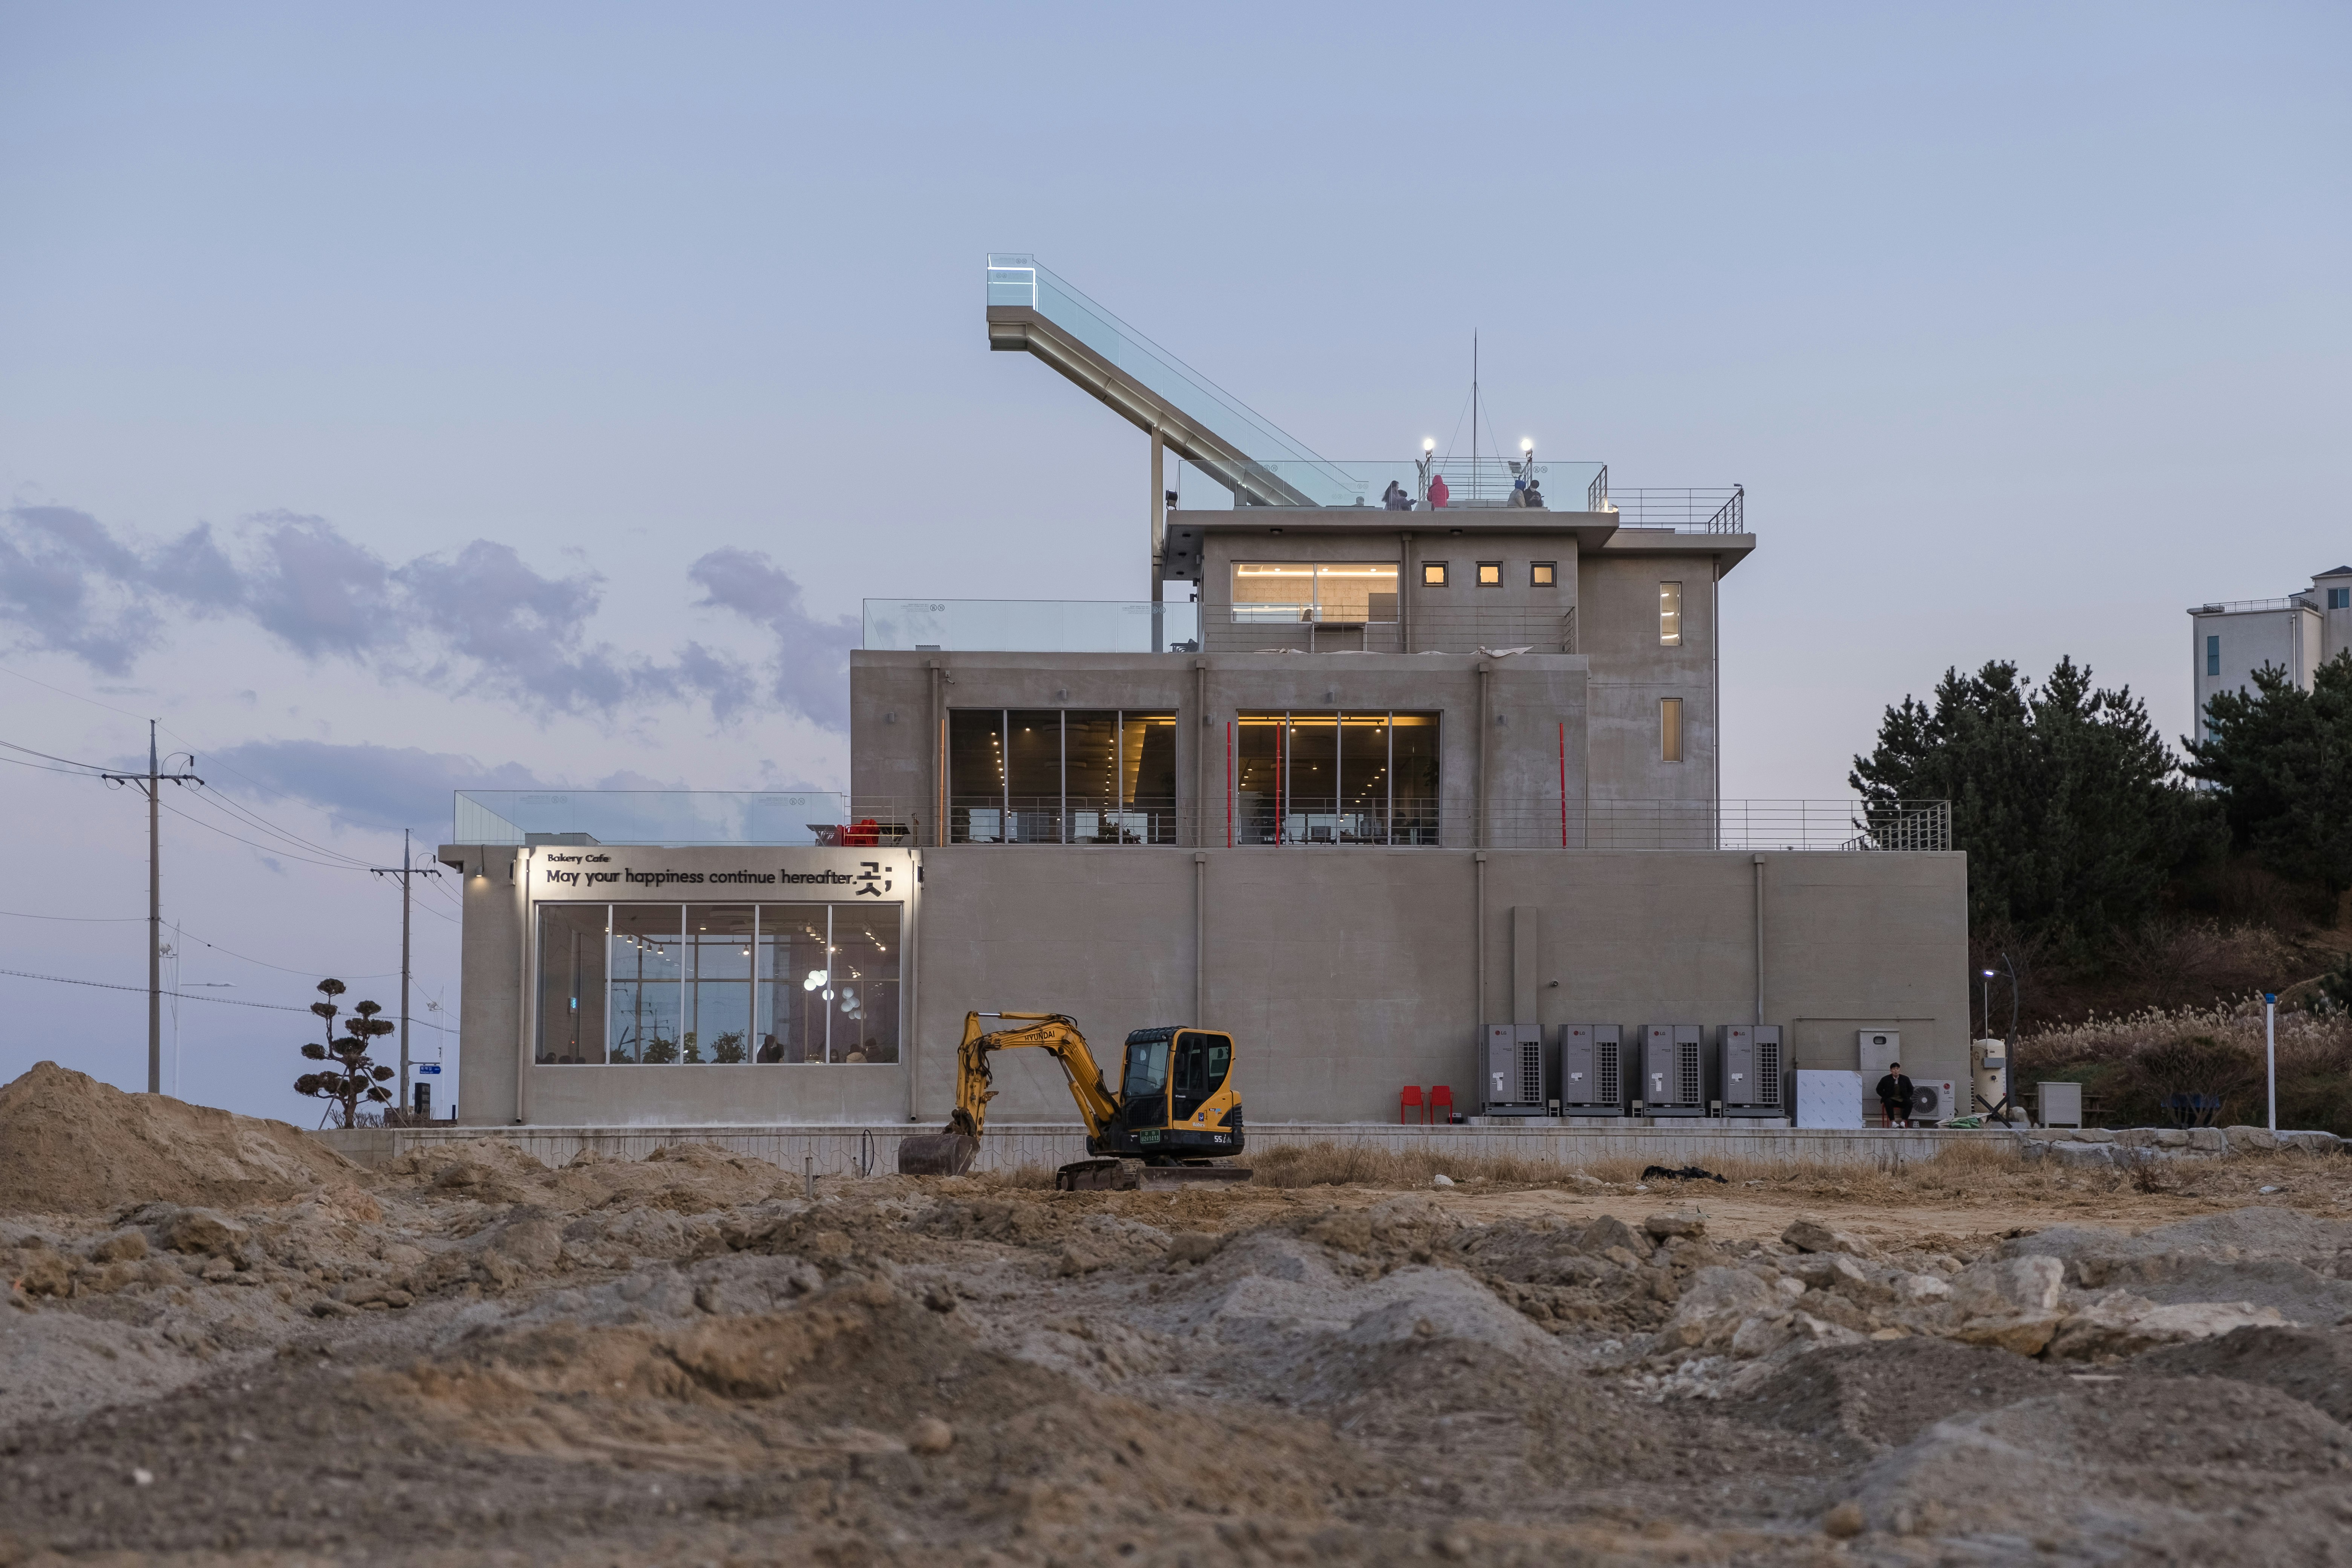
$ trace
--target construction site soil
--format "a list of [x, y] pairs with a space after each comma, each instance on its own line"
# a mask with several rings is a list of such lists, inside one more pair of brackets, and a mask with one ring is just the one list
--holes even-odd
[[549, 1170], [495, 1138], [445, 1145], [362, 1172], [293, 1129], [120, 1092], [47, 1064], [0, 1091], [0, 1563], [2352, 1563], [2352, 1161], [2304, 1152], [2090, 1172], [2021, 1162], [1995, 1137], [1912, 1165], [1728, 1170], [1726, 1181], [1643, 1181], [1632, 1171], [1461, 1167], [1381, 1182], [1357, 1152], [1269, 1152], [1250, 1184], [1186, 1191], [1055, 1193], [1043, 1172], [1002, 1178], [803, 1177], [705, 1145]]

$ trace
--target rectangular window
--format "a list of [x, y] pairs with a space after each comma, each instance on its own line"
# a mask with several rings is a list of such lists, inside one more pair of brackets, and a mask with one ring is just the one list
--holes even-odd
[[1396, 621], [1399, 567], [1395, 563], [1235, 563], [1231, 572], [1233, 619], [1237, 624], [1283, 622], [1351, 624]]
[[900, 905], [856, 902], [720, 905], [547, 903], [540, 908], [538, 1063], [588, 1064], [724, 1067], [793, 1063], [896, 1063], [898, 1059]]
[[1675, 647], [1681, 644], [1682, 584], [1678, 582], [1664, 582], [1659, 584], [1659, 636], [1661, 646]]
[[1448, 567], [1445, 562], [1423, 563], [1421, 569], [1421, 579], [1424, 586], [1443, 587], [1448, 584]]
[[1664, 698], [1660, 704], [1661, 761], [1670, 763], [1678, 763], [1684, 762], [1683, 719], [1683, 700], [1679, 698]]
[[950, 843], [1164, 843], [1175, 842], [1176, 720], [1171, 712], [972, 710], [950, 710], [949, 730], [949, 824]]
[[1476, 575], [1477, 585], [1484, 587], [1500, 587], [1502, 581], [1502, 563], [1498, 562], [1482, 562], [1477, 563]]
[[1538, 562], [1531, 564], [1531, 587], [1549, 588], [1556, 585], [1556, 563], [1549, 562]]
[[2218, 635], [2208, 635], [2205, 640], [2205, 672], [2208, 677], [2218, 677], [2221, 672], [2220, 639]]
[[1236, 724], [1227, 805], [1234, 844], [1434, 844], [1438, 843], [1438, 714], [1373, 711], [1243, 713]]
[[2330, 610], [2352, 608], [2352, 588], [2332, 587], [2326, 590], [2326, 607]]

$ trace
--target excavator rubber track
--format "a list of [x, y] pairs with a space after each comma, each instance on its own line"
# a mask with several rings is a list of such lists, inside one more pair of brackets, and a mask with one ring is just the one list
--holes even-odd
[[1106, 1157], [1076, 1162], [1060, 1167], [1056, 1173], [1055, 1188], [1065, 1191], [1175, 1190], [1189, 1186], [1236, 1184], [1249, 1181], [1253, 1173], [1248, 1168], [1224, 1164], [1150, 1165], [1138, 1160]]

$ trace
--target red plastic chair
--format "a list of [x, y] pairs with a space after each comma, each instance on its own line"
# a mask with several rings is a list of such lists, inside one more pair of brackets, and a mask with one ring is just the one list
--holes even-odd
[[1427, 1118], [1424, 1110], [1422, 1090], [1418, 1085], [1407, 1085], [1402, 1090], [1400, 1119], [1401, 1123], [1416, 1121], [1426, 1121]]
[[1454, 1101], [1449, 1085], [1432, 1086], [1429, 1094], [1428, 1120], [1433, 1122], [1443, 1123], [1450, 1122]]

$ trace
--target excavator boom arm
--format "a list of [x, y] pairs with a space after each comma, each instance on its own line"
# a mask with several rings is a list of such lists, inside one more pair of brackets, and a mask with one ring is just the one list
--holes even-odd
[[1101, 1138], [1118, 1113], [1119, 1102], [1074, 1020], [1064, 1015], [970, 1012], [967, 1016], [958, 1056], [957, 1105], [949, 1130], [978, 1138], [984, 1127], [987, 1102], [995, 1097], [988, 1058], [998, 1049], [1034, 1047], [1047, 1050], [1062, 1067], [1073, 1099], [1091, 1137]]

